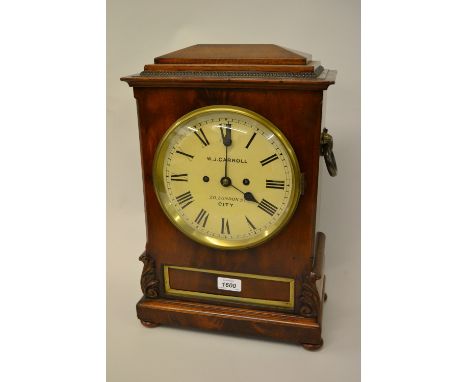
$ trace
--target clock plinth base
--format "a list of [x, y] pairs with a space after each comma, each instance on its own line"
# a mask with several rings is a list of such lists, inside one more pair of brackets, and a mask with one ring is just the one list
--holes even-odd
[[321, 325], [316, 318], [308, 318], [292, 314], [222, 306], [176, 300], [162, 299], [148, 299], [143, 297], [137, 304], [137, 316], [143, 322], [156, 324], [165, 324], [171, 326], [179, 326], [223, 332], [229, 332], [244, 335], [261, 336], [277, 340], [301, 344], [306, 350], [318, 350], [323, 344], [321, 336]]

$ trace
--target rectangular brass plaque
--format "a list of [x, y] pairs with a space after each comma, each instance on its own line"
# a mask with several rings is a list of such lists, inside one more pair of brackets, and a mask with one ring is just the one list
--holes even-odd
[[[222, 300], [227, 301], [240, 302], [264, 306], [272, 306], [290, 310], [294, 309], [294, 279], [281, 277], [250, 274], [212, 270], [173, 266], [164, 265], [164, 277], [165, 291], [167, 295], [176, 296], [197, 297], [201, 298]], [[217, 292], [216, 282], [218, 277], [232, 277], [241, 279], [243, 283], [248, 284], [249, 280], [258, 280], [264, 283], [270, 282], [273, 284], [284, 283], [287, 288], [285, 298], [267, 299], [263, 294], [263, 298], [256, 298], [251, 296], [256, 294], [251, 292], [249, 297], [249, 290], [243, 291], [243, 296], [235, 295], [230, 295], [227, 293], [235, 294], [239, 292], [219, 291], [219, 293], [208, 293], [205, 291], [197, 291], [171, 287], [170, 270], [187, 271], [202, 274], [208, 274], [213, 275], [213, 292]]]

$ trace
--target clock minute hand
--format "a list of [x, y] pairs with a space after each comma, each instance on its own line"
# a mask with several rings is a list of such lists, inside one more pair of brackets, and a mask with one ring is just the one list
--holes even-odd
[[223, 127], [220, 126], [220, 130], [223, 141], [223, 143], [225, 146], [225, 155], [224, 178], [227, 178], [227, 172], [228, 152], [228, 146], [232, 145], [231, 132], [231, 124], [226, 124], [225, 132], [223, 132]]
[[224, 170], [225, 170], [224, 173], [224, 177], [227, 178], [227, 171], [228, 155], [228, 146], [226, 145], [225, 149], [225, 153]]
[[224, 133], [223, 131], [223, 127], [220, 127], [223, 143], [226, 147], [231, 145], [232, 144], [231, 133], [231, 125], [229, 122], [224, 129]]

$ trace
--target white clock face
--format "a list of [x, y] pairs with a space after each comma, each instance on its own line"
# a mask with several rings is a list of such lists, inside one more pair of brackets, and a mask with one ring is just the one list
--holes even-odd
[[295, 155], [290, 145], [280, 131], [264, 118], [248, 110], [230, 106], [213, 106], [196, 110], [179, 119], [168, 131], [161, 141], [155, 156], [153, 174], [156, 193], [163, 209], [174, 225], [194, 240], [212, 247], [228, 249], [246, 248], [260, 244], [279, 231], [291, 217], [297, 204], [299, 195], [299, 169]]

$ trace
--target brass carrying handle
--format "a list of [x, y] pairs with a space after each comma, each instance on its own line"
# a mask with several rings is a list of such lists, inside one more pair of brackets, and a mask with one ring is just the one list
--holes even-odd
[[328, 133], [328, 129], [324, 128], [321, 134], [321, 139], [320, 143], [321, 147], [321, 156], [323, 156], [326, 164], [327, 169], [331, 177], [335, 177], [337, 174], [337, 166], [335, 158], [333, 151], [333, 137]]

